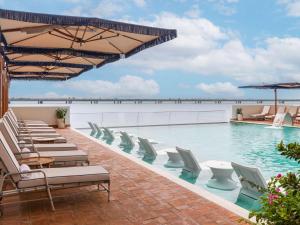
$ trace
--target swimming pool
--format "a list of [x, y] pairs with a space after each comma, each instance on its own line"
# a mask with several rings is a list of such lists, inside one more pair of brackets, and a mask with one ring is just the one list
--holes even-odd
[[[167, 171], [173, 175], [181, 178], [239, 205], [247, 209], [258, 208], [258, 203], [250, 199], [245, 199], [238, 196], [239, 188], [232, 191], [224, 191], [207, 187], [206, 184], [211, 176], [211, 170], [205, 165], [205, 161], [212, 160], [216, 160], [233, 161], [241, 164], [255, 166], [260, 168], [266, 180], [279, 173], [285, 173], [289, 171], [295, 171], [299, 169], [297, 162], [286, 158], [280, 155], [276, 149], [276, 145], [282, 140], [286, 143], [291, 142], [300, 141], [300, 128], [285, 127], [282, 129], [265, 129], [266, 125], [260, 125], [240, 123], [221, 123], [219, 124], [207, 124], [193, 125], [171, 126], [143, 127], [119, 128], [122, 130], [132, 134], [136, 137], [141, 137], [153, 139], [159, 143], [155, 147], [158, 149], [177, 146], [191, 150], [201, 165], [202, 171], [197, 179], [192, 179], [181, 176], [181, 168], [166, 168], [164, 165], [168, 159], [167, 155], [160, 155], [152, 162], [147, 162], [160, 169]], [[138, 144], [132, 150], [126, 149], [120, 149], [134, 156], [143, 160], [143, 153], [139, 152]], [[120, 139], [116, 138], [111, 144], [112, 147], [119, 148]], [[233, 179], [237, 181], [237, 178], [234, 174]]]

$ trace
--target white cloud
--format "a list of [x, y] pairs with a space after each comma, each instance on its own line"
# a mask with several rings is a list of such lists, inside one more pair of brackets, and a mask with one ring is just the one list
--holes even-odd
[[228, 82], [218, 82], [213, 84], [199, 83], [196, 87], [196, 88], [208, 94], [215, 95], [230, 96], [241, 96], [242, 94], [242, 93], [238, 87], [234, 86], [232, 83]]
[[287, 13], [288, 16], [299, 17], [300, 15], [300, 0], [278, 0], [278, 3], [285, 6]]
[[196, 18], [200, 16], [201, 12], [198, 5], [194, 4], [189, 10], [184, 13], [185, 15], [192, 18]]
[[137, 6], [142, 7], [146, 6], [146, 1], [144, 0], [133, 0], [133, 1]]
[[57, 85], [59, 86], [81, 92], [87, 95], [91, 95], [95, 97], [147, 97], [154, 96], [159, 94], [160, 88], [156, 81], [152, 80], [146, 80], [140, 77], [136, 76], [127, 75], [121, 77], [118, 82], [114, 83], [109, 81], [99, 80], [87, 80], [67, 81], [63, 83]]
[[214, 4], [214, 8], [221, 14], [228, 16], [232, 15], [236, 13], [235, 4], [239, 2], [239, 0], [208, 0]]
[[132, 0], [128, 1], [118, 0], [101, 0], [97, 1], [97, 4], [96, 4], [89, 0], [82, 1], [76, 0], [64, 0], [66, 1], [74, 4], [74, 6], [68, 10], [63, 13], [70, 15], [83, 16], [93, 17], [104, 18], [113, 18], [115, 17], [119, 19], [120, 18], [127, 17], [125, 13], [129, 8], [133, 7], [137, 7], [141, 8], [146, 6], [146, 1], [144, 0]]
[[122, 62], [129, 64], [154, 71], [159, 70], [180, 70], [186, 72], [209, 76], [225, 76], [246, 83], [272, 82], [289, 81], [300, 81], [300, 38], [282, 38], [274, 37], [264, 40], [264, 47], [246, 48], [238, 36], [231, 31], [223, 30], [208, 20], [203, 18], [197, 18], [181, 17], [168, 13], [163, 13], [156, 16], [155, 20], [151, 21], [136, 21], [139, 23], [154, 26], [177, 29], [178, 37], [171, 41], [161, 45], [142, 52]]

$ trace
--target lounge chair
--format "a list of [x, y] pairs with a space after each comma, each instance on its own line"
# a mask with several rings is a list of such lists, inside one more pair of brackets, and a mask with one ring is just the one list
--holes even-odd
[[[282, 114], [286, 112], [285, 111], [286, 107], [284, 106], [280, 106], [277, 111], [278, 114]], [[265, 116], [265, 119], [273, 120], [274, 119], [276, 115], [274, 113], [273, 115], [269, 115]]]
[[144, 152], [144, 159], [152, 161], [156, 159], [157, 155], [163, 155], [167, 154], [168, 156], [168, 160], [166, 164], [164, 165], [167, 167], [177, 168], [181, 168], [183, 165], [183, 163], [180, 155], [176, 149], [174, 148], [164, 148], [157, 150], [155, 149], [148, 139], [138, 137], [140, 147]]
[[132, 139], [126, 132], [122, 131], [120, 131], [121, 137], [120, 135], [121, 141], [120, 146], [132, 149], [135, 145], [134, 141]]
[[[0, 158], [4, 168], [4, 176], [0, 180], [0, 204], [4, 196], [12, 195], [12, 190], [3, 190], [4, 183], [9, 179], [14, 185], [16, 189], [14, 193], [18, 194], [21, 191], [34, 191], [37, 189], [43, 189], [47, 191], [52, 210], [55, 210], [54, 204], [52, 199], [51, 190], [64, 188], [97, 185], [99, 190], [101, 185], [104, 191], [108, 192], [108, 201], [110, 194], [110, 174], [103, 167], [99, 166], [66, 167], [62, 168], [51, 168], [26, 170], [22, 170], [12, 151], [11, 151], [2, 134], [0, 134]], [[3, 215], [2, 208], [1, 209], [1, 215]]]
[[183, 161], [184, 165], [182, 171], [183, 172], [188, 172], [191, 176], [193, 178], [197, 178], [201, 170], [201, 168], [198, 162], [191, 151], [189, 150], [184, 149], [177, 147], [176, 148], [176, 149], [180, 155]]
[[45, 144], [41, 144], [27, 143], [18, 141], [17, 137], [16, 137], [11, 129], [5, 120], [2, 120], [0, 123], [0, 131], [2, 132], [7, 132], [7, 135], [11, 135], [10, 136], [20, 147], [21, 148], [27, 148], [31, 150], [37, 149], [39, 151], [51, 151], [55, 150], [56, 151], [60, 150], [63, 151], [76, 150], [78, 149], [76, 145], [71, 143], [59, 143]]
[[252, 114], [251, 113], [250, 118], [257, 119], [264, 119], [266, 115], [267, 116], [269, 114], [270, 110], [271, 107], [269, 106], [264, 106], [262, 112], [258, 114]]
[[18, 124], [18, 122], [14, 120], [12, 116], [8, 113], [5, 114], [5, 115], [10, 121], [15, 128], [20, 132], [27, 132], [29, 131], [33, 133], [56, 133], [55, 129], [51, 127], [47, 126], [48, 127], [40, 127], [34, 126], [36, 127], [31, 127], [26, 125], [22, 126]]
[[99, 136], [101, 136], [102, 132], [100, 127], [95, 123], [93, 124], [98, 135]]
[[144, 157], [144, 159], [153, 160], [155, 160], [157, 156], [157, 152], [156, 151], [153, 147], [149, 142], [147, 139], [142, 138], [138, 137], [139, 144], [141, 149], [145, 152]]
[[24, 133], [19, 133], [19, 132], [15, 126], [13, 124], [7, 115], [4, 115], [3, 119], [5, 120], [10, 127], [14, 134], [18, 139], [19, 141], [22, 140], [26, 142], [27, 143], [31, 143], [32, 141], [36, 142], [40, 142], [44, 141], [48, 139], [56, 143], [66, 143], [66, 139], [60, 135], [56, 133], [30, 133], [32, 132]]
[[265, 189], [267, 188], [267, 184], [259, 169], [259, 168], [254, 167], [250, 167], [242, 165], [232, 162], [232, 166], [237, 175], [242, 186], [240, 193], [254, 199], [258, 199], [262, 194], [263, 192], [259, 189]]
[[114, 136], [113, 132], [109, 129], [105, 127], [103, 127], [103, 135], [104, 133], [103, 139], [110, 140], [114, 140]]
[[92, 130], [93, 134], [94, 132], [95, 134], [96, 130], [93, 123], [89, 121], [88, 120], [88, 124]]
[[18, 124], [22, 125], [31, 126], [47, 127], [50, 126], [44, 122], [45, 121], [33, 120], [18, 120], [15, 114], [11, 108], [10, 109], [9, 107], [8, 112]]
[[30, 152], [26, 151], [22, 151], [18, 144], [17, 139], [13, 136], [10, 133], [5, 126], [5, 125], [1, 119], [0, 122], [0, 130], [12, 152], [16, 155], [16, 158], [21, 159], [37, 157], [51, 157], [54, 159], [54, 163], [58, 164], [56, 163], [67, 165], [78, 165], [78, 164], [82, 165], [86, 163], [89, 164], [88, 156], [87, 153], [81, 150], [67, 150], [65, 151], [61, 149], [58, 149], [52, 148], [52, 151], [45, 151], [39, 152], [38, 149], [37, 150], [33, 144], [33, 148]]

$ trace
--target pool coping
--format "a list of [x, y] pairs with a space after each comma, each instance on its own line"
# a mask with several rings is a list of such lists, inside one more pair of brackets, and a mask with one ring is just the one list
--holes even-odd
[[[241, 123], [248, 124], [259, 125], [272, 126], [272, 124], [270, 123], [261, 122], [257, 121], [242, 121], [234, 120], [230, 120], [229, 124], [230, 123]], [[289, 125], [283, 124], [282, 127], [295, 128], [300, 129], [300, 127], [299, 126]]]
[[250, 212], [247, 210], [237, 205], [218, 196], [198, 186], [193, 185], [169, 173], [158, 168], [154, 168], [154, 167], [136, 158], [131, 155], [117, 149], [91, 136], [76, 129], [71, 127], [70, 129], [86, 137], [92, 141], [99, 144], [120, 155], [123, 156], [137, 164], [152, 171], [169, 180], [189, 190], [203, 198], [204, 198], [233, 213], [243, 218], [252, 222], [255, 222], [255, 218], [249, 219], [248, 216]]

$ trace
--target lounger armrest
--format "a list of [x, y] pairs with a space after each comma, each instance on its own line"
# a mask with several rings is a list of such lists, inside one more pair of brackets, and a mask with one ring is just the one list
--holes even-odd
[[4, 181], [5, 181], [7, 177], [15, 175], [29, 174], [36, 173], [42, 173], [43, 175], [43, 177], [45, 181], [45, 185], [46, 187], [50, 186], [48, 184], [47, 176], [45, 172], [41, 170], [30, 170], [32, 171], [28, 171], [13, 173], [7, 173], [2, 177], [4, 178], [0, 179], [0, 196], [4, 195], [3, 194], [3, 187]]

